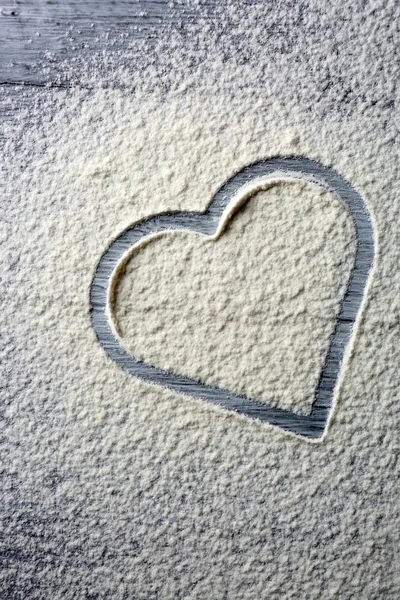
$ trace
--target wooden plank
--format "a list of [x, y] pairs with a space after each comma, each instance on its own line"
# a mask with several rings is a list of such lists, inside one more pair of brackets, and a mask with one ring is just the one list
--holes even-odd
[[[78, 61], [82, 56], [103, 50], [107, 42], [107, 38], [111, 37], [123, 46], [126, 33], [131, 38], [153, 38], [171, 24], [191, 21], [199, 14], [200, 8], [182, 1], [174, 2], [166, 0], [111, 0], [103, 2], [99, 0], [70, 0], [62, 2], [58, 0], [0, 0], [0, 84], [9, 83], [25, 83], [33, 85], [41, 85], [58, 82], [60, 75], [58, 66], [60, 60]], [[216, 0], [209, 0], [206, 5], [211, 9]]]

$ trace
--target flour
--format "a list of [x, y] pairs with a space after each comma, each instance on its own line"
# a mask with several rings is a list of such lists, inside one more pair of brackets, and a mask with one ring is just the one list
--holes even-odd
[[[224, 2], [210, 9], [195, 3], [193, 21], [149, 41], [109, 40], [106, 55], [60, 65], [60, 83], [68, 79], [73, 86], [66, 90], [22, 90], [2, 96], [11, 118], [2, 128], [1, 190], [2, 234], [2, 384], [5, 409], [4, 492], [6, 564], [0, 585], [6, 597], [42, 598], [243, 599], [397, 598], [399, 375], [400, 270], [398, 133], [394, 108], [398, 67], [395, 42], [398, 7], [394, 2], [251, 5]], [[130, 224], [162, 211], [203, 211], [219, 187], [242, 167], [265, 157], [303, 155], [335, 168], [363, 195], [374, 218], [378, 253], [368, 297], [349, 359], [327, 437], [315, 447], [249, 419], [138, 381], [107, 358], [90, 325], [89, 290], [97, 262], [108, 245]], [[229, 248], [236, 248], [231, 231], [250, 238], [255, 224], [255, 246], [245, 244], [257, 269], [258, 251], [265, 252], [260, 229], [264, 215], [254, 198], [218, 242], [196, 244], [197, 236], [178, 234], [155, 242], [133, 260], [121, 284], [118, 314], [128, 344], [140, 342], [142, 355], [253, 392], [267, 372], [255, 380], [251, 376], [255, 348], [249, 342], [256, 327], [240, 321], [238, 335], [246, 340], [244, 378], [215, 364], [213, 373], [187, 350], [175, 354], [176, 337], [162, 351], [161, 332], [153, 331], [155, 342], [145, 336], [156, 321], [136, 322], [130, 311], [149, 265], [160, 270], [159, 296], [149, 290], [136, 297], [143, 314], [148, 302], [165, 319], [161, 303], [173, 294], [182, 315], [193, 329], [196, 321], [182, 299], [188, 288], [171, 285], [168, 273], [176, 273], [190, 249], [192, 274], [208, 295], [193, 299], [193, 310], [213, 292], [209, 282], [215, 280], [217, 290], [233, 289], [231, 278], [221, 280], [220, 257], [230, 261]], [[286, 252], [301, 240], [303, 257], [310, 250], [310, 272], [300, 269], [297, 275], [324, 287], [318, 272], [319, 258], [327, 264], [327, 325], [316, 323], [313, 359], [308, 355], [296, 371], [300, 382], [283, 380], [288, 371], [279, 363], [276, 402], [297, 398], [294, 409], [304, 413], [344, 282], [354, 243], [349, 215], [328, 195], [287, 196], [278, 187], [267, 197], [282, 202], [282, 211], [271, 209], [273, 216], [287, 215], [266, 237]], [[293, 272], [272, 264], [270, 274], [277, 290]], [[229, 264], [254, 282], [258, 277], [238, 262]], [[323, 223], [301, 211], [312, 204]], [[199, 331], [212, 331], [206, 309]], [[324, 298], [317, 294], [316, 313], [323, 314]], [[216, 304], [215, 325], [227, 314]], [[208, 358], [207, 338], [198, 358]], [[200, 260], [211, 264], [203, 278]], [[289, 234], [297, 221], [301, 235]], [[88, 90], [73, 85], [78, 78]], [[280, 304], [273, 302], [278, 321]], [[235, 347], [227, 335], [227, 348]]]
[[204, 240], [193, 234], [172, 233], [148, 244], [132, 258], [118, 288], [116, 318], [126, 347], [139, 359], [173, 372], [293, 411], [309, 414], [341, 302], [353, 262], [355, 236], [350, 217], [338, 200], [312, 184], [286, 183], [257, 194], [240, 213], [218, 241]]

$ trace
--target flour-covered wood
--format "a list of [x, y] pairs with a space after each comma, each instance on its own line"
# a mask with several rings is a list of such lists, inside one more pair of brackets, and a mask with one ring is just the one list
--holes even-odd
[[[198, 11], [194, 6], [163, 0], [132, 1], [128, 0], [108, 1], [89, 0], [84, 2], [76, 0], [61, 1], [55, 0], [26, 0], [14, 1], [0, 0], [0, 83], [24, 83], [36, 85], [60, 82], [59, 62], [67, 59], [75, 68], [79, 77], [79, 64], [83, 57], [103, 50], [107, 42], [107, 38], [117, 39], [123, 48], [125, 36], [150, 39], [156, 37], [161, 29], [170, 23], [188, 22], [195, 17]], [[208, 3], [212, 7], [214, 0]]]

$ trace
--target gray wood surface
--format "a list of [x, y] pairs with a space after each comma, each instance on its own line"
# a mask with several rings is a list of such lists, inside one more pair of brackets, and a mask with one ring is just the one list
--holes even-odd
[[[200, 12], [191, 1], [183, 0], [168, 0], [0, 0], [0, 123], [11, 120], [18, 116], [19, 108], [28, 107], [41, 94], [45, 94], [47, 86], [68, 87], [69, 82], [63, 78], [60, 63], [67, 61], [74, 65], [75, 74], [74, 83], [79, 83], [81, 61], [98, 52], [102, 52], [111, 37], [123, 48], [126, 35], [131, 39], [155, 39], [168, 25], [192, 22]], [[206, 0], [205, 7], [210, 11], [218, 0]]]
[[[70, 0], [66, 1], [52, 0], [0, 0], [0, 84], [10, 84], [23, 83], [38, 86], [57, 82], [60, 74], [58, 68], [59, 61], [65, 59], [78, 61], [82, 55], [102, 50], [109, 34], [123, 43], [123, 35], [127, 33], [138, 38], [150, 39], [156, 36], [161, 28], [172, 22], [181, 23], [189, 22], [196, 17], [200, 9], [192, 3], [167, 0]], [[207, 7], [210, 11], [217, 0], [207, 0]]]

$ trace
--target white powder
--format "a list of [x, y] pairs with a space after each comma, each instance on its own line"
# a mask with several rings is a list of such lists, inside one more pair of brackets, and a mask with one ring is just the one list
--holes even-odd
[[251, 199], [221, 238], [214, 242], [189, 233], [172, 233], [149, 243], [131, 259], [118, 289], [116, 317], [125, 345], [136, 358], [171, 371], [297, 412], [309, 414], [339, 308], [339, 302], [344, 294], [352, 263], [354, 233], [350, 217], [339, 201], [313, 184], [287, 183], [275, 186]]
[[[397, 66], [395, 39], [398, 8], [394, 2], [342, 3], [336, 6], [324, 1], [317, 6], [223, 3], [209, 13], [199, 4], [193, 24], [151, 43], [112, 45], [103, 58], [94, 56], [92, 66], [66, 64], [61, 75], [97, 84], [95, 90], [28, 90], [2, 96], [11, 118], [2, 130], [1, 186], [3, 291], [1, 356], [6, 424], [3, 445], [6, 564], [0, 585], [6, 597], [42, 598], [201, 599], [398, 598], [398, 483], [400, 270], [398, 133], [394, 108]], [[378, 253], [368, 297], [344, 376], [331, 426], [323, 443], [313, 446], [264, 425], [136, 380], [110, 361], [97, 341], [89, 319], [89, 290], [96, 264], [108, 244], [133, 222], [165, 210], [204, 210], [218, 187], [245, 165], [276, 155], [307, 156], [335, 168], [364, 196], [375, 221]], [[321, 211], [345, 251], [351, 226], [334, 202]], [[172, 270], [188, 250], [178, 233], [161, 258]], [[329, 240], [319, 256], [334, 264]], [[162, 239], [143, 251], [141, 268], [147, 266], [146, 252], [155, 252]], [[333, 289], [344, 285], [339, 264]], [[205, 248], [189, 241], [198, 258]], [[238, 227], [255, 202], [231, 226]], [[162, 360], [174, 359], [148, 346]], [[208, 368], [189, 362], [201, 375]], [[216, 244], [229, 244], [228, 231]], [[299, 384], [306, 383], [307, 359]], [[264, 217], [254, 207], [256, 225]], [[201, 281], [199, 262], [194, 275]], [[305, 246], [315, 238], [303, 236]], [[326, 239], [318, 227], [317, 239]]]

